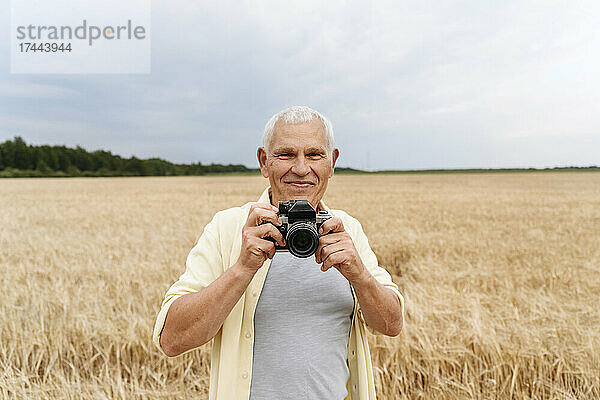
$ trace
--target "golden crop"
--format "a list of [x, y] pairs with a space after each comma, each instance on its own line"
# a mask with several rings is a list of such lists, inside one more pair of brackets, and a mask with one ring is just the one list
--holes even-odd
[[[361, 221], [373, 249], [405, 295], [407, 310], [405, 327], [400, 337], [370, 337], [379, 399], [600, 399], [600, 173], [559, 173], [364, 175], [333, 177], [325, 201], [330, 207], [343, 209]], [[151, 343], [152, 328], [165, 291], [184, 270], [185, 258], [215, 211], [256, 200], [267, 183], [261, 177], [171, 177], [159, 178], [0, 179], [0, 399], [158, 399], [205, 398], [208, 392], [209, 346], [175, 359], [166, 359]]]

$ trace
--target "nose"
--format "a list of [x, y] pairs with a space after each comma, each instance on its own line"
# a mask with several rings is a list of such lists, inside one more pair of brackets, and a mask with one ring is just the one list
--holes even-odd
[[302, 176], [307, 175], [310, 171], [310, 169], [305, 160], [304, 157], [296, 157], [296, 159], [292, 167], [292, 172], [298, 176]]

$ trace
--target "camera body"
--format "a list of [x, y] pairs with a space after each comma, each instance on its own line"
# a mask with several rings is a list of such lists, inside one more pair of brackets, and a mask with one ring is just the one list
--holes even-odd
[[323, 222], [333, 217], [328, 211], [316, 211], [307, 200], [291, 200], [289, 201], [280, 201], [278, 216], [283, 225], [275, 227], [282, 233], [285, 240], [286, 246], [280, 246], [275, 242], [276, 251], [288, 251], [295, 256], [301, 258], [305, 258], [314, 255], [318, 247], [320, 235], [317, 233]]

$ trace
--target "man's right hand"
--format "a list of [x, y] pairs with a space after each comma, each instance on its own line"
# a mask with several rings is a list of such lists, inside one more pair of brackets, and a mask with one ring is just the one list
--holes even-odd
[[273, 258], [275, 251], [275, 244], [264, 237], [270, 237], [276, 240], [280, 245], [284, 245], [284, 240], [282, 235], [275, 225], [281, 225], [276, 213], [278, 209], [271, 205], [258, 203], [252, 206], [245, 225], [242, 230], [242, 246], [239, 258], [234, 267], [229, 268], [208, 286], [199, 291], [186, 294], [176, 299], [169, 309], [159, 341], [161, 346], [167, 355], [172, 357], [199, 346], [209, 341], [216, 335], [233, 308], [247, 288], [257, 270], [261, 267], [267, 258]]
[[280, 226], [281, 224], [277, 215], [278, 208], [270, 204], [260, 203], [252, 205], [245, 225], [242, 230], [242, 242], [240, 255], [237, 262], [244, 270], [254, 274], [263, 264], [267, 258], [272, 259], [275, 254], [275, 243], [264, 238], [271, 237], [281, 246], [285, 246], [285, 241], [282, 234], [274, 225]]

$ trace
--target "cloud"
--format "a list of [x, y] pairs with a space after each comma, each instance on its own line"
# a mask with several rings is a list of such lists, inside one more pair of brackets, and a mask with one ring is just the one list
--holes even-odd
[[[306, 103], [330, 117], [342, 155], [338, 165], [375, 169], [546, 166], [554, 164], [589, 164], [595, 159], [588, 149], [600, 132], [600, 82], [595, 71], [600, 68], [598, 20], [600, 2], [447, 2], [438, 4], [388, 1], [369, 4], [361, 2], [198, 2], [183, 0], [168, 3], [152, 2], [152, 73], [148, 75], [16, 75], [0, 72], [0, 140], [8, 138], [16, 131], [37, 141], [105, 148], [124, 155], [158, 156], [178, 162], [241, 162], [255, 167], [255, 151], [268, 118], [283, 107]], [[0, 49], [7, 49], [8, 37], [0, 38]], [[8, 71], [8, 59], [0, 60], [2, 71]]]

